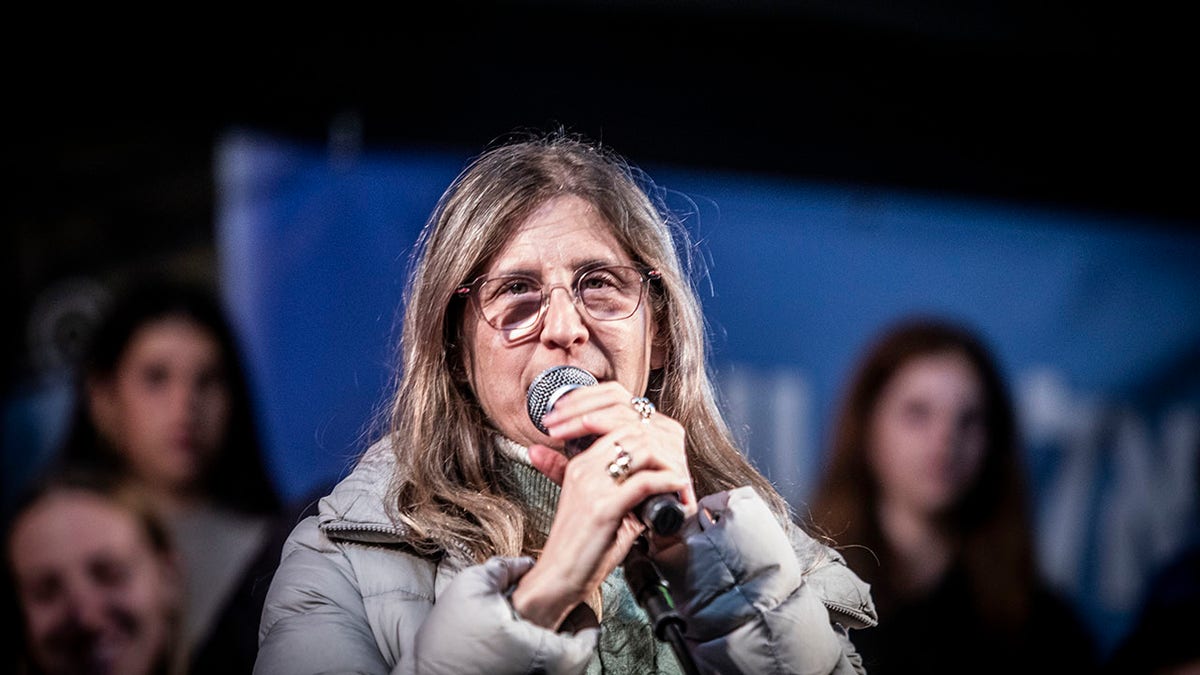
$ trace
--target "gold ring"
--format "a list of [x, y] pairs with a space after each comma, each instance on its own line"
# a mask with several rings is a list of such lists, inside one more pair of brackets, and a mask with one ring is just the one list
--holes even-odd
[[641, 421], [648, 424], [651, 417], [656, 410], [656, 406], [647, 397], [635, 397], [631, 400], [631, 404], [641, 417]]
[[616, 456], [613, 461], [608, 464], [607, 469], [608, 476], [616, 482], [621, 483], [625, 479], [631, 470], [632, 460], [632, 456], [619, 444], [615, 444]]

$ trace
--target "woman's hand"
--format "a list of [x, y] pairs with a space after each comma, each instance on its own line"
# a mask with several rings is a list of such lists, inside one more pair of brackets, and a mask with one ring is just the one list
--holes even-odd
[[[644, 526], [632, 512], [643, 500], [655, 494], [677, 493], [688, 517], [696, 512], [696, 499], [688, 470], [682, 425], [657, 411], [646, 417], [632, 405], [633, 396], [616, 381], [579, 388], [562, 397], [542, 421], [553, 438], [566, 440], [591, 434], [598, 436], [589, 448], [569, 460], [559, 451], [541, 444], [529, 447], [531, 463], [562, 487], [554, 522], [542, 553], [533, 569], [522, 578], [512, 596], [515, 609], [528, 620], [555, 629], [575, 606], [596, 591], [604, 579], [621, 563]], [[629, 455], [629, 471], [614, 478], [608, 470], [621, 449]]]

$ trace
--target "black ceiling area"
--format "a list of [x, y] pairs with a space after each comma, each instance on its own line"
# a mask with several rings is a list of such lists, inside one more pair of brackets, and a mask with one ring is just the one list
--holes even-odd
[[10, 285], [26, 298], [54, 278], [208, 243], [214, 219], [213, 144], [224, 130], [242, 126], [321, 143], [349, 119], [363, 148], [434, 146], [474, 152], [509, 129], [559, 124], [605, 142], [639, 164], [673, 164], [765, 175], [893, 187], [1110, 213], [1155, 227], [1190, 228], [1200, 220], [1196, 184], [1196, 35], [1182, 3], [1114, 6], [1064, 2], [962, 3], [856, 1], [706, 2], [529, 2], [408, 4], [371, 13], [342, 6], [249, 17], [236, 14], [13, 18], [5, 51], [9, 181]]

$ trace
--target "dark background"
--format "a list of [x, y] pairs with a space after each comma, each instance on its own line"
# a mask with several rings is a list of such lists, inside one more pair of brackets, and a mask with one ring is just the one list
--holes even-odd
[[5, 50], [9, 182], [5, 273], [14, 330], [6, 332], [17, 373], [29, 369], [25, 319], [36, 296], [58, 280], [78, 275], [104, 278], [143, 266], [172, 265], [211, 274], [214, 212], [213, 147], [223, 131], [250, 126], [323, 144], [339, 134], [366, 149], [428, 145], [474, 151], [514, 127], [559, 124], [605, 141], [638, 164], [682, 164], [827, 181], [863, 183], [1109, 213], [1121, 217], [1122, 227], [1193, 228], [1200, 220], [1196, 200], [1196, 36], [1182, 4], [1131, 3], [1115, 6], [1063, 2], [886, 2], [880, 1], [708, 2], [442, 4], [369, 12], [342, 6], [298, 7], [277, 15], [154, 13], [13, 17]]

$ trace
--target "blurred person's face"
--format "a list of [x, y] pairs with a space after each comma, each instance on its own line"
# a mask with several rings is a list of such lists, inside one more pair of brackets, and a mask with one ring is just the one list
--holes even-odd
[[165, 659], [181, 597], [180, 580], [174, 561], [153, 549], [143, 528], [131, 512], [104, 498], [82, 491], [58, 491], [38, 502], [16, 521], [10, 533], [10, 553], [19, 602], [27, 626], [30, 657], [47, 673], [100, 673], [133, 675], [149, 673]]
[[884, 505], [906, 510], [922, 517], [936, 517], [952, 507], [972, 485], [982, 466], [986, 445], [984, 388], [978, 374], [966, 357], [955, 351], [916, 357], [900, 368], [882, 390], [871, 419], [870, 442], [871, 461]]
[[219, 344], [209, 332], [194, 322], [184, 318], [165, 318], [145, 325], [134, 334], [110, 380], [93, 383], [91, 390], [92, 409], [99, 427], [123, 455], [134, 472], [145, 481], [157, 487], [186, 490], [198, 481], [211, 463], [224, 439], [231, 414], [231, 398]]
[[554, 287], [540, 329], [517, 338], [488, 324], [472, 309], [464, 314], [465, 360], [470, 382], [484, 411], [505, 437], [527, 446], [536, 443], [562, 444], [543, 435], [530, 421], [526, 408], [526, 393], [531, 382], [544, 370], [552, 366], [567, 364], [586, 369], [600, 381], [617, 381], [636, 396], [644, 392], [652, 365], [659, 368], [660, 351], [652, 346], [655, 326], [645, 297], [631, 317], [605, 321], [592, 319], [574, 300], [572, 285], [577, 271], [588, 265], [629, 265], [633, 264], [595, 210], [582, 199], [568, 196], [548, 202], [528, 218], [483, 272], [488, 276], [519, 274], [540, 280], [543, 288]]

